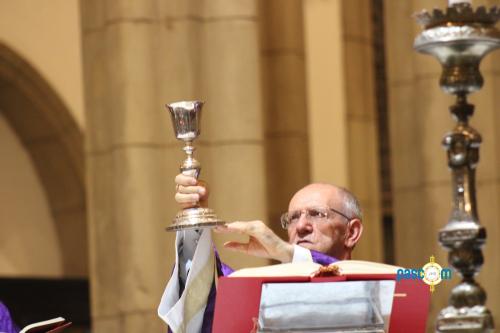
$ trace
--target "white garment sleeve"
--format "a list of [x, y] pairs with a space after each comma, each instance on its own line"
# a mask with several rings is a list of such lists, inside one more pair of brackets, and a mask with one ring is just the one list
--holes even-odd
[[301, 262], [313, 262], [313, 260], [311, 252], [307, 249], [303, 247], [296, 245], [294, 245], [294, 252], [292, 260], [292, 263]]
[[187, 277], [191, 268], [193, 257], [196, 250], [199, 239], [201, 237], [202, 231], [200, 228], [195, 230], [187, 230], [177, 231], [176, 238], [179, 238], [179, 242], [177, 244], [177, 250], [179, 254], [179, 277], [185, 285]]
[[[186, 300], [186, 291], [179, 298], [180, 286], [179, 277], [182, 278], [180, 266], [182, 265], [185, 276], [185, 291], [190, 286], [193, 279], [197, 277], [204, 265], [213, 254], [211, 233], [210, 229], [203, 229], [197, 237], [193, 232], [177, 231], [175, 245], [176, 259], [174, 269], [163, 294], [158, 309], [158, 314], [160, 318], [166, 322], [173, 332], [182, 332], [191, 333], [200, 332], [203, 320], [204, 307], [187, 322], [184, 321], [185, 306]], [[208, 285], [205, 288], [210, 288], [211, 282], [207, 281]]]

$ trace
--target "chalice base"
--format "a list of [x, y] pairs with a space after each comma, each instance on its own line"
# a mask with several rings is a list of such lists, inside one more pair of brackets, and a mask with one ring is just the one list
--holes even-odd
[[172, 231], [188, 229], [197, 229], [202, 228], [213, 227], [218, 225], [222, 225], [226, 223], [225, 221], [219, 219], [216, 215], [213, 209], [200, 207], [195, 207], [182, 210], [178, 212], [172, 224], [165, 229], [168, 231]]

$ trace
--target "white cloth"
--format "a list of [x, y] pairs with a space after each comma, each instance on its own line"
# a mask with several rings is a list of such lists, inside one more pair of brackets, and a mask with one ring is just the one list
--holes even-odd
[[[163, 294], [158, 310], [159, 317], [164, 320], [174, 333], [197, 333], [201, 331], [203, 320], [204, 311], [206, 306], [208, 296], [213, 280], [215, 271], [214, 252], [212, 248], [212, 239], [210, 229], [202, 229], [201, 231], [189, 230], [177, 232], [175, 249], [176, 253], [176, 260], [174, 269]], [[294, 244], [294, 252], [292, 262], [312, 262], [313, 260], [310, 250]], [[195, 313], [186, 310], [187, 301], [188, 290], [192, 288], [194, 280], [196, 286]], [[180, 289], [179, 278], [185, 283], [185, 290], [179, 299], [179, 293]], [[187, 316], [191, 318], [184, 318]]]
[[[194, 242], [195, 246], [194, 256], [192, 260], [192, 265], [189, 265], [189, 255], [195, 235], [185, 235], [183, 231], [178, 231], [176, 237], [176, 263], [171, 277], [162, 296], [158, 310], [158, 314], [161, 319], [165, 321], [173, 333], [197, 333], [201, 331], [206, 301], [212, 285], [215, 271], [215, 264], [214, 253], [212, 249], [212, 239], [210, 229], [203, 229], [198, 242]], [[185, 265], [183, 270], [187, 275], [184, 292], [179, 299], [180, 284], [179, 283], [180, 272], [179, 268], [180, 260], [179, 252], [182, 252], [181, 257], [186, 260]]]
[[303, 247], [296, 245], [294, 245], [294, 251], [292, 261], [293, 263], [300, 262], [313, 262], [313, 260], [311, 252], [307, 249]]

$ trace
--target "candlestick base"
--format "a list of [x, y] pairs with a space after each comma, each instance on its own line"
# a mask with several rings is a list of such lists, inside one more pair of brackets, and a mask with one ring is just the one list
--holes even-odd
[[490, 311], [485, 306], [479, 305], [477, 306], [456, 308], [452, 306], [449, 306], [441, 311], [437, 319], [436, 332], [441, 333], [458, 332], [471, 333], [492, 333], [494, 330], [493, 320]]

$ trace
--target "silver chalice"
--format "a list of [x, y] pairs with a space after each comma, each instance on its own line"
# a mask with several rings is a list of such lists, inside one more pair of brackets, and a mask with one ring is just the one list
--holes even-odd
[[[181, 101], [165, 105], [170, 113], [176, 138], [179, 140], [184, 141], [185, 145], [183, 149], [187, 156], [180, 167], [181, 173], [192, 176], [198, 179], [200, 173], [201, 167], [200, 163], [192, 156], [195, 149], [193, 142], [200, 134], [200, 123], [202, 107], [204, 103], [200, 101]], [[172, 231], [184, 229], [197, 229], [206, 227], [210, 227], [226, 223], [217, 217], [213, 209], [197, 206], [184, 209], [177, 213], [171, 225], [166, 228], [167, 231]]]

